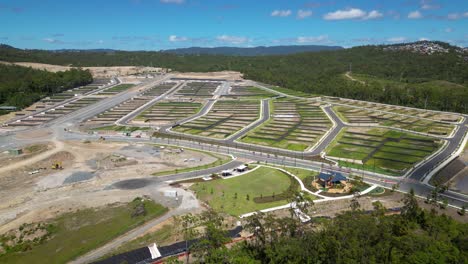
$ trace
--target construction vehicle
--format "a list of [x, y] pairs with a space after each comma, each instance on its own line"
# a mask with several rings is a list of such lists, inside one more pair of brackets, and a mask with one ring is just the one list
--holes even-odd
[[55, 170], [59, 170], [63, 169], [62, 164], [61, 162], [55, 162], [53, 163], [51, 168]]

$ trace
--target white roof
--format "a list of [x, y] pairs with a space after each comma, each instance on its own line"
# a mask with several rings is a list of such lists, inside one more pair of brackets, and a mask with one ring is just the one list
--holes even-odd
[[243, 165], [242, 165], [237, 168], [241, 170], [248, 168], [246, 167], [248, 166]]

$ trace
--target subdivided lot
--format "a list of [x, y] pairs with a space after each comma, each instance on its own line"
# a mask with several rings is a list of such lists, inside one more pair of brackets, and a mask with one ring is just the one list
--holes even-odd
[[160, 125], [171, 124], [176, 122], [182, 119], [193, 115], [201, 110], [202, 104], [197, 102], [183, 101], [178, 101], [166, 100], [157, 103], [149, 109], [145, 111], [133, 120], [131, 122], [136, 123], [142, 122], [153, 125]]
[[286, 204], [291, 191], [299, 190], [299, 186], [296, 180], [284, 173], [276, 169], [265, 167], [261, 167], [253, 171], [240, 176], [227, 179], [219, 179], [206, 182], [201, 182], [195, 183], [190, 187], [196, 194], [197, 198], [206, 202], [215, 210], [237, 216], [246, 213]]
[[[11, 236], [8, 237], [2, 236], [2, 248], [7, 251], [0, 258], [0, 263], [67, 263], [79, 256], [104, 244], [151, 219], [160, 216], [168, 210], [160, 205], [148, 200], [136, 200], [130, 203], [124, 204], [110, 205], [104, 208], [79, 210], [79, 211], [68, 213], [44, 223], [39, 223], [35, 225], [33, 230], [27, 225], [13, 233], [20, 236], [12, 242]], [[3, 244], [5, 241], [18, 246], [14, 248], [7, 247]], [[33, 238], [38, 236], [38, 240]]]
[[260, 100], [233, 101], [229, 100], [230, 101], [220, 101], [216, 102], [207, 115], [201, 117], [181, 125], [174, 128], [175, 131], [185, 133], [214, 138], [218, 138], [223, 139], [235, 133], [258, 119], [260, 106]]
[[151, 100], [149, 98], [139, 97], [135, 97], [126, 101], [121, 104], [110, 109], [94, 117], [87, 121], [87, 124], [95, 125], [106, 124], [111, 124], [138, 108]]
[[270, 104], [270, 108], [272, 115], [268, 121], [242, 138], [241, 141], [249, 143], [291, 150], [302, 151], [314, 146], [317, 142], [330, 128], [332, 124], [329, 119], [316, 102], [310, 102], [302, 100], [280, 99], [274, 101]]
[[194, 98], [211, 98], [217, 87], [222, 84], [219, 82], [187, 82], [184, 87], [180, 89], [175, 93], [175, 97]]
[[413, 117], [384, 113], [377, 110], [368, 110], [360, 108], [341, 106], [335, 106], [333, 109], [344, 121], [353, 124], [376, 124], [384, 126], [399, 128], [408, 130], [436, 135], [447, 136], [451, 134], [451, 133], [456, 126], [445, 123], [418, 118], [417, 116]]
[[49, 110], [32, 116], [26, 117], [15, 123], [9, 124], [9, 126], [34, 126], [42, 124], [48, 122], [65, 115], [87, 106], [93, 104], [102, 99], [103, 98], [91, 97], [85, 97], [75, 101]]
[[401, 175], [406, 171], [417, 163], [430, 155], [443, 145], [441, 141], [434, 138], [428, 137], [381, 128], [348, 128], [342, 132], [328, 148], [326, 152], [328, 157], [339, 159], [344, 166], [351, 167], [362, 168], [367, 170], [394, 175]]
[[124, 91], [131, 88], [135, 86], [134, 84], [120, 84], [118, 85], [117, 85], [108, 89], [106, 89], [98, 93], [98, 95], [114, 95]]
[[232, 86], [229, 94], [228, 95], [224, 95], [221, 97], [226, 98], [231, 98], [238, 99], [236, 98], [249, 99], [259, 99], [268, 98], [276, 96], [276, 94], [267, 91], [256, 87], [250, 86]]
[[160, 84], [153, 87], [147, 90], [142, 93], [142, 96], [145, 96], [156, 97], [161, 95], [168, 91], [178, 83], [172, 82], [166, 82], [161, 84]]
[[356, 101], [340, 98], [332, 98], [331, 101], [338, 103], [347, 105], [352, 106], [364, 108], [371, 111], [375, 113], [380, 111], [411, 116], [415, 118], [423, 118], [430, 119], [435, 121], [450, 122], [457, 122], [461, 120], [461, 116], [456, 114], [435, 112], [429, 110], [409, 108], [405, 107], [391, 105], [387, 105], [376, 103], [361, 101]]

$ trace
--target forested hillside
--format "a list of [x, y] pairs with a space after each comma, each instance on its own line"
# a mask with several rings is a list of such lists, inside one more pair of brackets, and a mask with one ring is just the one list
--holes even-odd
[[10, 65], [0, 64], [0, 105], [17, 106], [15, 107], [22, 108], [28, 106], [43, 97], [75, 87], [91, 83], [93, 79], [89, 71], [77, 69], [72, 69], [67, 71], [54, 73], [25, 67]]
[[[363, 46], [343, 50], [293, 54], [291, 55], [243, 57], [239, 56], [204, 55], [178, 55], [159, 52], [142, 51], [132, 52], [123, 51], [101, 52], [55, 52], [36, 50], [21, 50], [5, 46], [0, 49], [0, 60], [13, 61], [29, 61], [64, 65], [87, 66], [136, 65], [167, 67], [177, 71], [208, 71], [235, 70], [244, 73], [246, 78], [310, 93], [342, 97], [439, 110], [468, 113], [468, 55], [462, 53], [445, 43], [451, 52], [427, 55], [405, 51], [387, 51], [384, 46]], [[364, 84], [348, 80], [342, 76], [349, 68], [352, 64], [352, 72], [391, 81], [382, 86], [381, 83], [371, 82]], [[462, 85], [454, 90], [452, 85], [435, 86], [426, 84], [433, 81], [444, 81]]]

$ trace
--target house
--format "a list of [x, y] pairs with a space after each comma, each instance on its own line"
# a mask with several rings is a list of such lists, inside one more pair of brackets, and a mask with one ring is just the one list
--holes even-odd
[[336, 172], [328, 173], [321, 172], [318, 177], [318, 183], [320, 184], [324, 187], [329, 187], [340, 183], [344, 181], [347, 181], [348, 179], [340, 173]]

